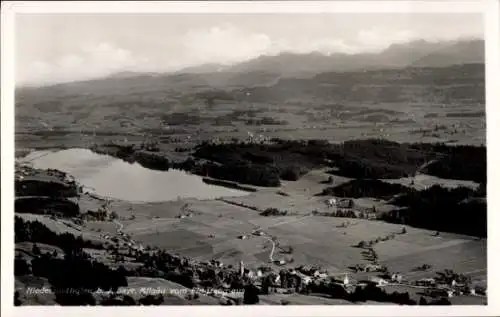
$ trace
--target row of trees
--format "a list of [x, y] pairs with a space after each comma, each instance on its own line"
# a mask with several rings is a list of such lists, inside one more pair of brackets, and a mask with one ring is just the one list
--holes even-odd
[[268, 208], [261, 212], [260, 211], [260, 215], [265, 216], [283, 216], [287, 215], [288, 212], [286, 210], [280, 211], [279, 209], [275, 208]]
[[80, 236], [76, 237], [70, 233], [66, 233], [58, 234], [52, 231], [39, 221], [24, 221], [21, 217], [15, 216], [15, 243], [24, 242], [34, 242], [43, 243], [60, 247], [64, 252], [68, 253], [72, 250], [80, 250], [84, 248], [95, 248], [102, 249], [103, 245], [89, 240], [85, 240]]
[[254, 185], [275, 187], [280, 185], [280, 180], [297, 180], [311, 169], [331, 164], [335, 165], [338, 169], [335, 173], [343, 176], [361, 179], [396, 178], [410, 176], [417, 172], [422, 165], [432, 160], [437, 160], [424, 171], [430, 174], [451, 179], [465, 179], [486, 182], [486, 147], [462, 146], [451, 146], [443, 144], [419, 144], [399, 143], [381, 139], [352, 140], [339, 144], [331, 144], [323, 140], [293, 141], [273, 139], [271, 143], [257, 144], [238, 142], [223, 144], [215, 144], [204, 142], [196, 147], [194, 154], [196, 158], [209, 160], [218, 164], [173, 164], [164, 156], [134, 149], [132, 145], [109, 145], [94, 148], [96, 152], [112, 155], [131, 162], [137, 162], [148, 168], [165, 170], [175, 165], [202, 175]]
[[115, 291], [121, 286], [128, 286], [126, 278], [127, 271], [122, 267], [113, 270], [106, 265], [93, 260], [84, 250], [85, 247], [96, 247], [93, 244], [69, 233], [57, 234], [51, 231], [38, 221], [30, 222], [25, 222], [19, 217], [15, 217], [15, 243], [26, 241], [44, 243], [60, 247], [64, 253], [64, 258], [59, 257], [57, 252], [42, 254], [35, 243], [33, 250], [34, 257], [30, 263], [21, 258], [15, 258], [15, 275], [31, 274], [35, 276], [47, 278], [52, 287], [58, 303], [62, 305], [92, 305], [96, 303], [91, 293], [98, 289]]
[[407, 224], [416, 227], [440, 231], [452, 232], [483, 237], [487, 236], [487, 207], [486, 200], [476, 197], [477, 193], [472, 189], [461, 187], [451, 189], [445, 188], [436, 185], [424, 190], [419, 191], [411, 189], [393, 201], [394, 204], [404, 207], [404, 209], [390, 212], [381, 215], [379, 219], [395, 223]]
[[15, 212], [18, 213], [46, 214], [50, 215], [54, 215], [62, 217], [73, 217], [78, 216], [80, 212], [79, 205], [65, 198], [55, 197], [28, 197], [26, 198], [17, 198], [15, 201]]
[[74, 197], [78, 195], [78, 189], [75, 183], [65, 183], [61, 181], [50, 181], [28, 180], [16, 180], [15, 185], [15, 194], [17, 197], [22, 196], [38, 196], [61, 197]]
[[337, 186], [325, 188], [322, 193], [322, 195], [327, 195], [341, 197], [359, 198], [366, 197], [370, 197], [382, 199], [391, 199], [392, 197], [405, 191], [407, 187], [397, 184], [392, 184], [376, 179], [356, 179]]
[[359, 302], [372, 301], [392, 303], [403, 305], [417, 305], [416, 301], [412, 300], [407, 292], [403, 293], [395, 292], [389, 293], [369, 282], [365, 287], [359, 286], [352, 292], [348, 292], [343, 286], [335, 282], [322, 282], [320, 283], [311, 283], [308, 287], [311, 292], [328, 294], [333, 298], [342, 299], [354, 302]]

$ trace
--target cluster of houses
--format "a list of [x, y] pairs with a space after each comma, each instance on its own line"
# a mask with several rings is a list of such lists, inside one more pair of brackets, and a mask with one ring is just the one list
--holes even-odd
[[[204, 276], [210, 271], [221, 280], [223, 289], [231, 289], [232, 283], [223, 281], [230, 281], [236, 277], [248, 281], [262, 289], [266, 288], [266, 292], [295, 292], [299, 291], [309, 284], [326, 282], [338, 284], [351, 292], [355, 287], [370, 284], [381, 287], [393, 284], [403, 284], [403, 275], [399, 273], [388, 274], [384, 277], [374, 276], [364, 281], [356, 281], [351, 278], [348, 273], [329, 274], [325, 271], [315, 267], [300, 266], [296, 268], [283, 268], [278, 271], [264, 267], [257, 269], [246, 268], [242, 260], [236, 271], [230, 270], [231, 266], [225, 266], [223, 262], [218, 260], [212, 260], [208, 262], [198, 262], [170, 254], [169, 259], [179, 261], [193, 273], [193, 277], [196, 282], [199, 276]], [[411, 283], [415, 286], [423, 287], [428, 296], [439, 297], [451, 297], [464, 294], [475, 295], [486, 295], [486, 289], [472, 288], [468, 285], [458, 283], [454, 280], [448, 285], [439, 284], [434, 278], [424, 278]], [[129, 236], [119, 230], [118, 234], [123, 242], [123, 246], [136, 251], [144, 252], [144, 247], [132, 241]], [[363, 265], [356, 265], [356, 272], [386, 272], [385, 268], [377, 263], [370, 263]], [[240, 235], [240, 239], [246, 239], [250, 236], [264, 236], [265, 232], [258, 228], [249, 235]], [[280, 260], [274, 264], [286, 264], [285, 260]], [[108, 234], [104, 239], [113, 239]]]
[[466, 283], [459, 283], [455, 280], [452, 280], [450, 284], [440, 283], [433, 278], [425, 278], [415, 281], [416, 286], [426, 287], [425, 293], [430, 296], [435, 297], [451, 297], [463, 295], [481, 295], [486, 296], [487, 291], [485, 287], [476, 287], [469, 285]]
[[366, 219], [375, 219], [377, 214], [375, 208], [363, 208], [363, 210], [357, 210], [360, 208], [353, 208], [355, 207], [353, 199], [341, 198], [337, 198], [333, 197], [325, 200], [324, 202], [326, 206], [330, 211], [330, 215], [333, 215], [337, 217], [363, 218]]

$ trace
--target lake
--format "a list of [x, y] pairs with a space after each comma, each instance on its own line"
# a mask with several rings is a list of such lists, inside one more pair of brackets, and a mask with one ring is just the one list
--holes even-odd
[[249, 192], [204, 183], [201, 177], [178, 170], [159, 171], [147, 169], [136, 163], [129, 163], [107, 155], [97, 154], [87, 149], [68, 149], [57, 151], [34, 151], [17, 161], [22, 162], [30, 161], [34, 168], [45, 169], [57, 169], [72, 175], [86, 190], [101, 196], [130, 201], [145, 202], [156, 202], [174, 200], [180, 198], [212, 199], [222, 197], [247, 196]]

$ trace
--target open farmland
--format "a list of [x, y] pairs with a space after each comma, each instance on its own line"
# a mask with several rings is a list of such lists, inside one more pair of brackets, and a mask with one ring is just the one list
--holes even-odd
[[[400, 25], [397, 43], [376, 30], [365, 32], [376, 19], [315, 19], [314, 23], [296, 14], [291, 24], [274, 16], [267, 27], [268, 14], [246, 21], [249, 15], [206, 17], [210, 27], [193, 15], [187, 23], [168, 24], [177, 18], [147, 15], [154, 30], [142, 24], [142, 17], [105, 17], [108, 23], [117, 27], [111, 33], [97, 16], [87, 28], [81, 16], [70, 19], [82, 34], [65, 40], [58, 38], [75, 30], [61, 22], [61, 32], [32, 37], [44, 43], [53, 38], [65, 44], [52, 61], [38, 42], [21, 38], [36, 29], [41, 35], [52, 28], [41, 25], [19, 33], [19, 49], [33, 48], [34, 55], [21, 52], [15, 94], [15, 248], [14, 271], [16, 286], [14, 305], [126, 306], [175, 305], [483, 305], [487, 304], [487, 169], [484, 40], [463, 37], [463, 29], [475, 33], [470, 17], [456, 21], [463, 27], [456, 28], [446, 19], [435, 20], [456, 32], [457, 39], [427, 41], [426, 37], [440, 38], [444, 33], [428, 19], [424, 29], [412, 30], [422, 15], [411, 16], [412, 25]], [[324, 30], [352, 21], [349, 35]], [[400, 35], [417, 34], [423, 38], [401, 43]], [[30, 287], [44, 287], [49, 294], [32, 296]], [[390, 19], [394, 26], [410, 17]], [[156, 37], [159, 28], [169, 36]], [[317, 27], [299, 35], [313, 23]]]
[[[290, 267], [302, 264], [317, 265], [332, 272], [348, 272], [350, 266], [360, 263], [368, 263], [363, 257], [359, 248], [354, 247], [361, 241], [367, 241], [392, 234], [397, 232], [394, 239], [377, 243], [374, 249], [378, 253], [380, 262], [388, 266], [391, 272], [400, 272], [412, 279], [431, 276], [437, 271], [449, 268], [462, 273], [484, 273], [486, 269], [486, 255], [485, 240], [478, 240], [470, 237], [444, 233], [438, 237], [434, 236], [434, 231], [414, 228], [408, 228], [407, 234], [399, 234], [403, 226], [376, 221], [305, 215], [270, 217], [260, 216], [257, 211], [219, 201], [186, 201], [193, 215], [182, 219], [173, 217], [165, 218], [140, 218], [138, 213], [135, 222], [124, 226], [124, 231], [139, 242], [191, 257], [201, 261], [218, 260], [228, 264], [237, 265], [241, 259], [250, 267], [257, 267], [262, 264], [267, 264], [272, 244], [264, 237], [250, 235], [254, 229], [260, 228], [269, 236], [275, 236], [281, 245], [294, 247], [293, 255], [275, 253], [275, 258], [293, 256], [294, 262]], [[428, 272], [411, 272], [415, 267], [425, 263], [432, 265], [433, 269]], [[148, 214], [153, 214], [161, 217], [161, 209], [169, 216], [168, 202], [164, 209], [157, 205], [159, 210], [146, 209]], [[345, 229], [339, 226], [347, 220], [349, 224]], [[247, 235], [248, 239], [239, 239], [239, 235]], [[262, 193], [266, 198], [270, 193]]]

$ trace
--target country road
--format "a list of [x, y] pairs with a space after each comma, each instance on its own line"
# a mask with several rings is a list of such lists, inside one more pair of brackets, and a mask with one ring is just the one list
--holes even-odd
[[269, 258], [270, 262], [274, 262], [274, 258], [273, 257], [276, 245], [276, 244], [272, 238], [267, 237], [268, 239], [272, 244], [272, 248], [270, 252]]

